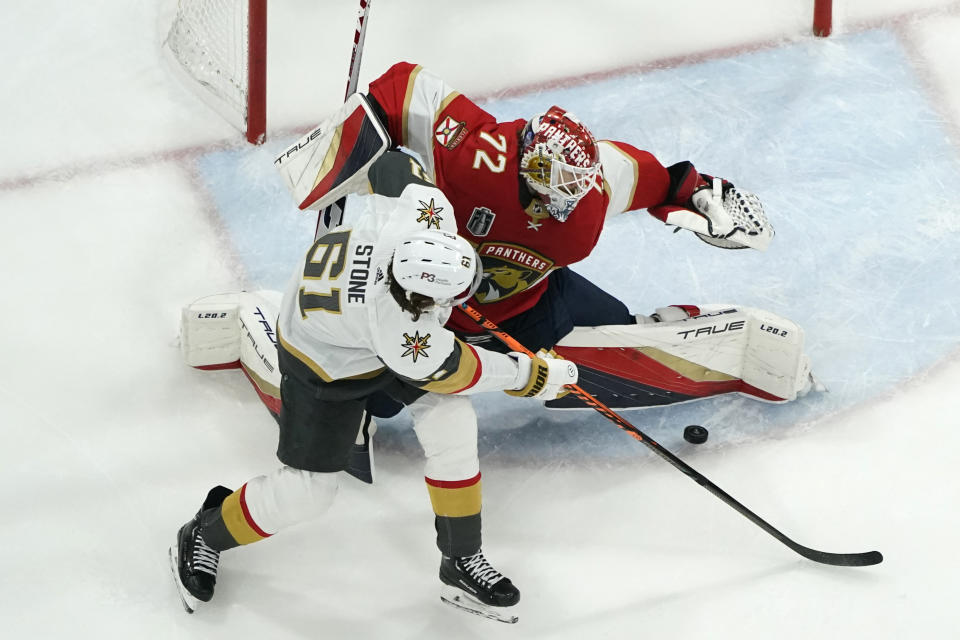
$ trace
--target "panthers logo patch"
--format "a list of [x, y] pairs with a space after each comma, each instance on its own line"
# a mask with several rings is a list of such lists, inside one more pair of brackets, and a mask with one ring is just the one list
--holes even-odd
[[480, 303], [496, 302], [526, 290], [538, 283], [553, 269], [554, 263], [543, 256], [519, 245], [494, 242], [482, 244], [477, 250], [483, 265], [483, 280], [475, 296]]

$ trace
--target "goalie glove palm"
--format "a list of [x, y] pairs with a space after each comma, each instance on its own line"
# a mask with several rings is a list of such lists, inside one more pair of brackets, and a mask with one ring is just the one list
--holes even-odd
[[574, 384], [578, 381], [578, 370], [574, 363], [563, 359], [552, 352], [541, 350], [535, 355], [531, 357], [519, 352], [511, 352], [510, 356], [516, 357], [519, 369], [517, 379], [517, 387], [512, 390], [506, 390], [506, 394], [522, 397], [530, 397], [545, 400], [552, 400], [566, 395], [565, 385]]
[[712, 178], [712, 186], [704, 186], [695, 191], [691, 199], [694, 208], [706, 218], [710, 237], [725, 238], [735, 231], [735, 223], [729, 211], [725, 208], [724, 203], [725, 186], [720, 178]]

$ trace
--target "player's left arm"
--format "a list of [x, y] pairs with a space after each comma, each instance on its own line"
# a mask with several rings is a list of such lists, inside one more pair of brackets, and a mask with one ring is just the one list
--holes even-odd
[[424, 379], [408, 379], [410, 383], [431, 392], [439, 393], [468, 395], [483, 392], [515, 389], [519, 373], [517, 360], [507, 355], [472, 346], [454, 337], [453, 347], [448, 355], [437, 369]]
[[406, 312], [390, 307], [380, 318], [374, 339], [377, 354], [383, 363], [396, 374], [411, 384], [431, 392], [446, 394], [467, 394], [516, 388], [518, 373], [517, 359], [507, 355], [472, 346], [462, 341], [433, 318], [435, 312], [428, 312], [417, 321], [409, 321]]
[[647, 208], [651, 215], [667, 224], [690, 230], [707, 243], [724, 248], [747, 248], [766, 249], [773, 235], [773, 229], [766, 217], [762, 204], [756, 195], [736, 188], [730, 181], [699, 173], [691, 162], [686, 161], [665, 167], [650, 153], [621, 142], [601, 141], [599, 146], [604, 180], [604, 189], [608, 196], [607, 218], [631, 210]]
[[603, 140], [598, 143], [603, 181], [603, 190], [609, 198], [605, 216], [609, 218], [624, 212], [647, 208], [660, 204], [668, 197], [671, 183], [668, 171], [651, 153], [639, 149], [626, 143]]
[[421, 155], [428, 175], [434, 176], [433, 152], [436, 141], [438, 122], [445, 118], [443, 113], [461, 94], [421, 66], [405, 62], [396, 64], [380, 77], [370, 83], [368, 97], [373, 109], [381, 119], [394, 143], [408, 148]]

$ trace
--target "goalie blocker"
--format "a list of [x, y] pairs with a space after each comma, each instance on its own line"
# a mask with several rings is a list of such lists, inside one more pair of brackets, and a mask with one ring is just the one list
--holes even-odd
[[390, 145], [389, 136], [363, 95], [355, 93], [349, 96], [341, 108], [277, 157], [274, 162], [299, 208], [320, 211], [316, 238], [341, 222], [345, 197], [354, 193], [368, 192], [367, 172], [374, 161], [384, 153]]
[[[792, 401], [813, 388], [822, 389], [811, 375], [809, 358], [803, 353], [804, 331], [792, 321], [764, 310], [728, 305], [692, 306], [693, 316], [682, 319], [645, 324], [576, 328], [556, 345], [555, 353], [578, 364], [581, 386], [612, 409], [624, 409], [666, 405], [736, 392], [759, 401], [776, 402]], [[275, 325], [281, 293], [272, 291], [220, 294], [202, 298], [184, 308], [181, 317], [181, 349], [187, 365], [206, 370], [241, 368], [268, 409], [275, 415], [280, 411]], [[585, 408], [573, 395], [546, 402], [547, 407], [559, 409]]]

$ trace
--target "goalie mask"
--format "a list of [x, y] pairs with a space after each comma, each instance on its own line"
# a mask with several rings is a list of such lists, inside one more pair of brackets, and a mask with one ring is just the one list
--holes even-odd
[[403, 238], [394, 251], [392, 271], [394, 279], [403, 289], [430, 297], [437, 306], [454, 306], [466, 301], [475, 293], [481, 282], [483, 272], [479, 258], [474, 248], [463, 238], [455, 234], [440, 230], [419, 230]]
[[530, 189], [541, 199], [550, 215], [562, 222], [566, 220], [577, 204], [597, 183], [600, 178], [599, 154], [596, 140], [590, 132], [576, 117], [557, 106], [553, 106], [546, 112], [531, 119], [523, 130], [520, 165], [520, 171]]

